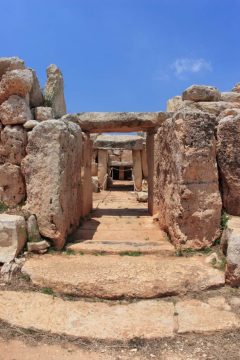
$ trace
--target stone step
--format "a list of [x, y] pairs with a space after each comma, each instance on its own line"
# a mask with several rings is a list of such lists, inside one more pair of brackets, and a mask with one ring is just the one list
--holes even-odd
[[119, 341], [123, 342], [135, 339], [148, 340], [156, 340], [190, 332], [203, 333], [218, 331], [235, 330], [240, 328], [239, 317], [231, 309], [225, 298], [217, 297], [205, 302], [189, 299], [177, 302], [160, 300], [148, 300], [131, 303], [104, 302], [82, 301], [69, 301], [49, 295], [33, 292], [0, 291], [0, 320], [6, 322], [12, 326], [60, 335], [65, 335], [88, 340], [113, 341]]
[[103, 228], [97, 230], [93, 229], [85, 229], [79, 228], [75, 234], [71, 238], [74, 240], [88, 240], [93, 239], [91, 240], [110, 241], [146, 241], [144, 242], [151, 241], [165, 241], [167, 242], [166, 238], [165, 233], [159, 230], [160, 231], [153, 231], [145, 229], [137, 230], [133, 230], [127, 228], [123, 230], [116, 229], [112, 229], [112, 225], [109, 229], [101, 229]]
[[85, 241], [73, 243], [68, 245], [66, 248], [79, 253], [92, 254], [104, 253], [110, 255], [129, 253], [153, 254], [164, 255], [170, 256], [175, 254], [175, 249], [173, 245], [166, 241], [155, 241], [157, 242], [149, 241], [119, 241], [103, 240], [105, 241], [97, 240], [85, 240]]
[[128, 256], [108, 255], [104, 256], [84, 255], [61, 255], [50, 254], [42, 256], [34, 256], [26, 261], [22, 269], [23, 273], [29, 275], [33, 283], [38, 286], [50, 288], [57, 292], [84, 297], [96, 297], [104, 299], [139, 298], [152, 298], [182, 294], [223, 286], [225, 282], [224, 273], [207, 264], [203, 256], [197, 256], [185, 258], [181, 257], [153, 256], [154, 255], [138, 256]]

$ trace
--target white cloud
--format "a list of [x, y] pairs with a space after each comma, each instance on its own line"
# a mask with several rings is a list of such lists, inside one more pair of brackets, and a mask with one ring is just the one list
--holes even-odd
[[186, 75], [188, 74], [199, 73], [203, 71], [212, 71], [212, 68], [211, 63], [202, 58], [197, 59], [187, 58], [179, 58], [171, 65], [171, 69], [173, 69], [174, 73], [178, 78], [182, 78]]

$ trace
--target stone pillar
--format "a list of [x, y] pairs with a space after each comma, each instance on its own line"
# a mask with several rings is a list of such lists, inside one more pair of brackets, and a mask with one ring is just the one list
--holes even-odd
[[141, 158], [141, 154], [140, 150], [132, 150], [133, 162], [133, 173], [135, 185], [137, 191], [141, 191], [142, 189], [142, 171]]
[[142, 167], [143, 177], [144, 179], [148, 179], [148, 169], [147, 158], [147, 154], [146, 149], [142, 149], [144, 150], [141, 150], [141, 157]]
[[119, 167], [119, 180], [124, 180], [124, 167]]
[[82, 133], [80, 128], [77, 124], [60, 120], [48, 120], [42, 122], [32, 130], [28, 138], [27, 155], [23, 160], [21, 164], [26, 183], [27, 191], [27, 202], [26, 207], [31, 213], [36, 215], [41, 235], [52, 240], [57, 248], [60, 249], [64, 246], [66, 236], [74, 230], [78, 226], [81, 215], [81, 181], [82, 137]]
[[173, 117], [166, 120], [159, 129], [157, 135], [157, 159], [156, 176], [158, 180], [159, 214], [159, 223], [161, 227], [167, 231], [173, 244], [179, 248], [192, 248], [199, 249], [212, 245], [219, 236], [220, 232], [220, 221], [222, 204], [219, 189], [218, 172], [216, 160], [216, 148], [215, 131], [216, 121], [215, 117], [207, 113], [193, 112], [177, 112]]
[[107, 182], [106, 178], [108, 166], [108, 152], [107, 150], [99, 149], [98, 152], [98, 179], [100, 188], [102, 189], [104, 185], [104, 189], [102, 190], [106, 190], [107, 186]]
[[82, 200], [81, 205], [82, 203], [82, 207], [81, 216], [85, 216], [91, 212], [92, 208], [92, 181], [91, 177], [92, 167], [92, 142], [89, 136], [85, 133], [83, 133], [82, 160], [81, 182], [82, 185], [81, 188], [82, 195], [81, 196]]
[[156, 152], [155, 148], [156, 146], [155, 142], [156, 134], [153, 133], [155, 132], [147, 133], [146, 150], [147, 159], [148, 175], [148, 210], [151, 216], [158, 212], [158, 198], [157, 191], [156, 170]]

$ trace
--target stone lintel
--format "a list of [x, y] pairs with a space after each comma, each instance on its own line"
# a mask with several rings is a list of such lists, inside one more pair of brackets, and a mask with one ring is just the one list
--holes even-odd
[[139, 136], [133, 135], [99, 135], [94, 142], [93, 147], [96, 149], [115, 149], [134, 150], [142, 150], [144, 147], [144, 138]]
[[113, 166], [120, 167], [131, 167], [133, 166], [133, 162], [121, 161], [109, 161], [109, 165], [115, 167]]
[[83, 113], [71, 114], [63, 115], [63, 119], [76, 122], [80, 125], [81, 129], [85, 132], [95, 133], [112, 132], [126, 132], [149, 131], [155, 128], [160, 126], [166, 119], [172, 116], [172, 113], [162, 112], [81, 112]]

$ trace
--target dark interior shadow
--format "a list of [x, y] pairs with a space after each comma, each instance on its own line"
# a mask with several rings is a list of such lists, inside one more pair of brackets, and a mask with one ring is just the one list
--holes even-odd
[[134, 191], [134, 187], [133, 184], [119, 185], [113, 183], [109, 188], [110, 191]]

